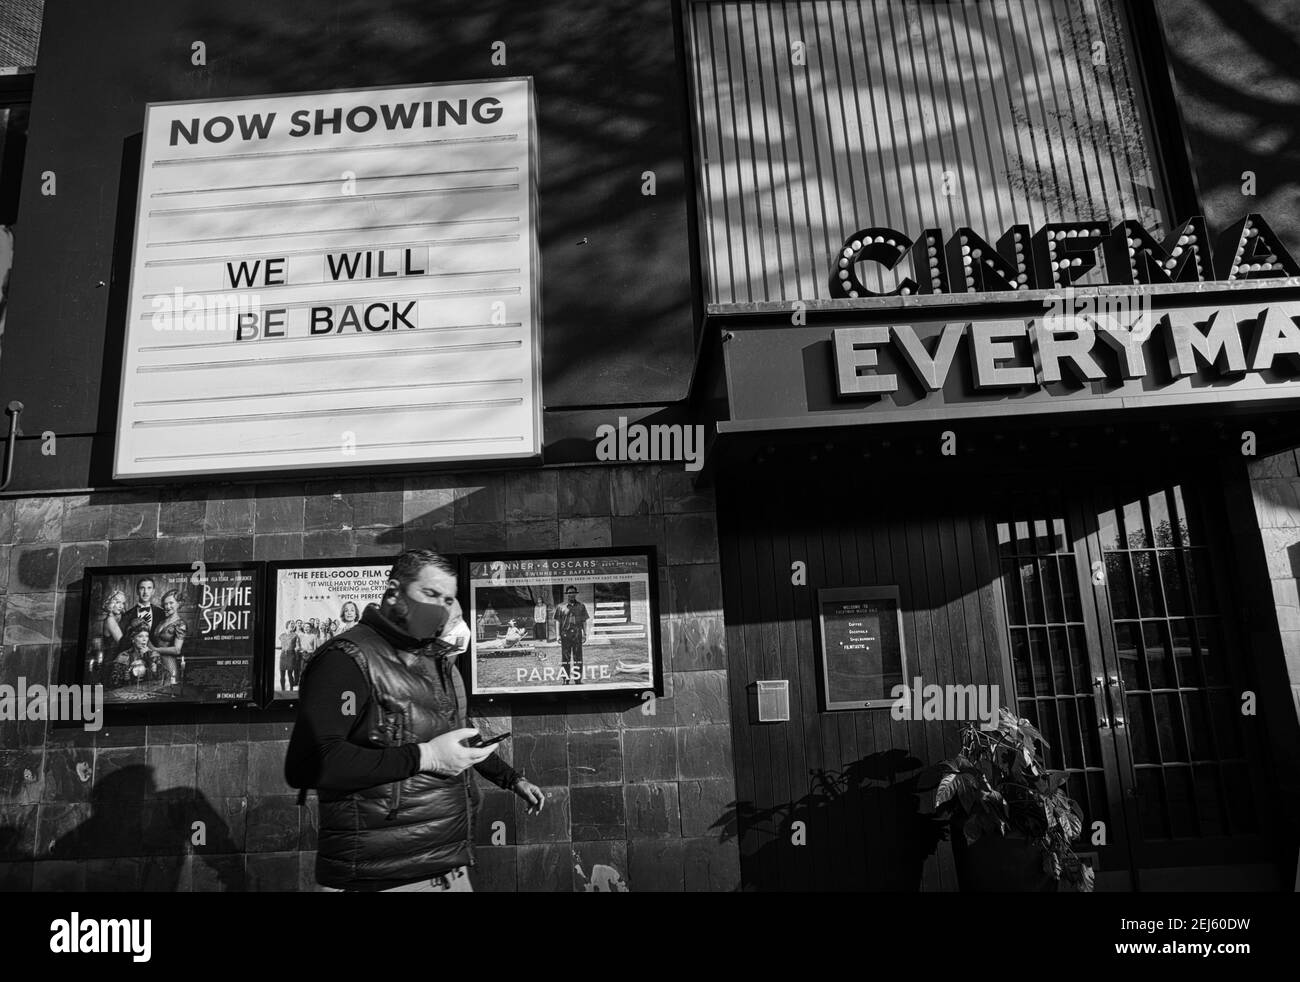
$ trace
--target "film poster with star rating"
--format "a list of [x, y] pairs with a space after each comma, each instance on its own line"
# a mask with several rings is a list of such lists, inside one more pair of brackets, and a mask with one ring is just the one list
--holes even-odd
[[317, 649], [358, 622], [367, 605], [381, 601], [393, 560], [375, 561], [353, 559], [324, 563], [273, 564], [270, 575], [274, 588], [274, 602], [269, 628], [273, 638], [273, 661], [274, 679], [271, 687], [276, 699], [295, 699], [302, 672]]

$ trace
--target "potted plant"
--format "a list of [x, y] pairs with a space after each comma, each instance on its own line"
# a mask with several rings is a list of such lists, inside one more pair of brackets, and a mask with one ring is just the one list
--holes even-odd
[[1040, 733], [1025, 719], [1019, 719], [1002, 707], [995, 727], [985, 730], [973, 721], [963, 727], [961, 753], [930, 768], [921, 783], [921, 812], [950, 819], [954, 857], [962, 891], [1052, 891], [1060, 888], [1091, 893], [1095, 876], [1091, 867], [1082, 863], [1070, 845], [1080, 836], [1084, 822], [1079, 806], [1064, 793], [1066, 772], [1045, 770], [1039, 755], [1039, 745], [1047, 746]]

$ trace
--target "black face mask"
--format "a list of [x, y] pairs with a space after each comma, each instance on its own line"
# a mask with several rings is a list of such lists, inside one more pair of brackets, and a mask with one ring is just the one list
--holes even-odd
[[425, 602], [406, 597], [406, 633], [419, 640], [426, 641], [439, 637], [450, 616], [447, 606], [440, 602]]

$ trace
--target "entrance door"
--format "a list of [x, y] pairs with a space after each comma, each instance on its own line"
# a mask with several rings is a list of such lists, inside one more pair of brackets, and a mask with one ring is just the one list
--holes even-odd
[[[1075, 848], [1093, 861], [1098, 889], [1132, 890], [1130, 852], [1123, 815], [1122, 783], [1104, 680], [1107, 671], [1095, 608], [1082, 585], [1090, 582], [1087, 552], [1083, 545], [1086, 523], [1081, 513], [1059, 493], [1032, 491], [1003, 496], [994, 519], [1018, 715], [1029, 720], [1043, 733], [1045, 764], [1052, 770], [1066, 770], [1068, 792], [1084, 812], [1086, 841]], [[1093, 846], [1091, 831], [1098, 821], [1105, 829], [1104, 841]]]
[[1019, 714], [1034, 721], [1052, 747], [1046, 752], [1048, 767], [1067, 770], [1070, 792], [1085, 812], [1085, 836], [1097, 821], [1105, 824], [1105, 845], [1079, 844], [1079, 852], [1095, 852], [1099, 889], [1275, 889], [1276, 873], [1261, 826], [1260, 751], [1241, 711], [1241, 694], [1250, 689], [1250, 652], [1232, 616], [1229, 552], [1213, 494], [1189, 484], [1134, 480], [1127, 486], [1078, 487], [1054, 497], [1036, 493], [1007, 498], [995, 524], [1007, 609], [1014, 680]]

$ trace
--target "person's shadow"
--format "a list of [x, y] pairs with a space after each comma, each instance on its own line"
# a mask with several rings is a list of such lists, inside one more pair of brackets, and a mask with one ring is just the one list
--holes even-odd
[[[197, 789], [181, 787], [158, 790], [152, 767], [138, 764], [124, 767], [99, 780], [91, 791], [91, 814], [85, 821], [52, 843], [47, 859], [79, 860], [139, 855], [155, 858], [182, 857], [192, 852], [198, 858], [239, 853], [226, 822]], [[152, 892], [175, 892], [179, 885], [181, 865], [160, 863], [155, 865], [148, 889]], [[244, 890], [244, 883], [235, 881], [227, 864], [208, 862], [224, 890]], [[195, 838], [201, 838], [203, 845], [195, 845]]]

